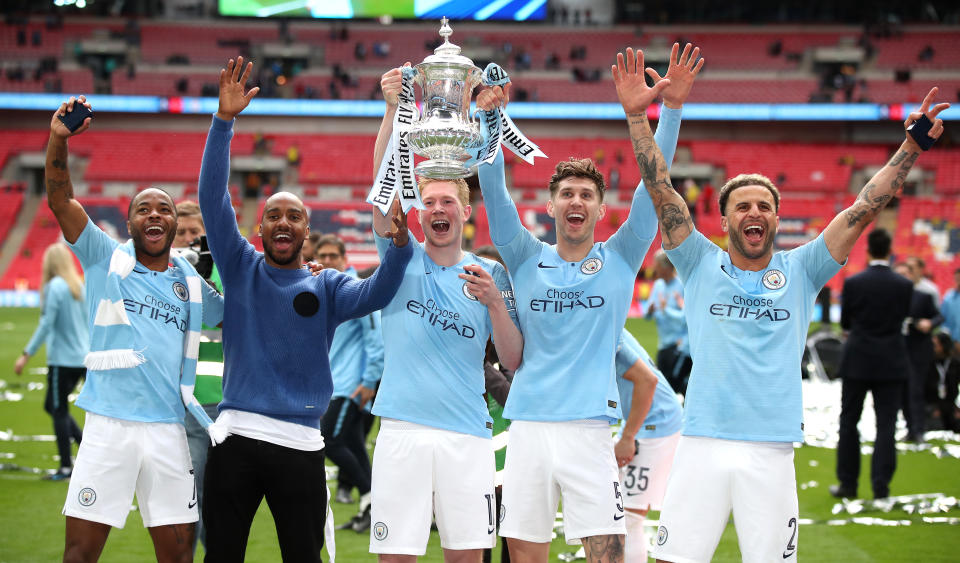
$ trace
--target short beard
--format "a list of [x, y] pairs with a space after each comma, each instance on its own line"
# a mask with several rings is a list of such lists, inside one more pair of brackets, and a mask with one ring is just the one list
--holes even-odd
[[264, 240], [264, 252], [272, 261], [278, 265], [287, 265], [293, 262], [301, 256], [302, 247], [305, 241], [301, 240], [299, 244], [293, 248], [290, 257], [281, 259], [277, 257], [272, 250], [271, 244]]
[[159, 251], [154, 253], [147, 250], [142, 231], [135, 231], [131, 233], [131, 237], [134, 243], [134, 248], [136, 253], [141, 253], [150, 257], [157, 258], [169, 253], [173, 242], [176, 236], [175, 230], [168, 233], [163, 248]]
[[730, 231], [730, 243], [736, 250], [739, 253], [746, 258], [753, 260], [761, 258], [769, 253], [772, 247], [775, 237], [771, 236], [765, 242], [758, 253], [755, 255], [748, 252], [746, 245], [739, 231]]

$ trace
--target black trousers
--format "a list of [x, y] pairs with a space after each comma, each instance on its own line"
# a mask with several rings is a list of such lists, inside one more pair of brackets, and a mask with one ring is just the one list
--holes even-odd
[[341, 485], [356, 486], [361, 495], [368, 493], [371, 489], [372, 469], [365, 445], [365, 439], [363, 413], [355, 401], [345, 397], [338, 397], [331, 400], [321, 424], [327, 457], [339, 467], [340, 473], [339, 481]]
[[904, 383], [900, 381], [873, 381], [844, 378], [842, 384], [842, 396], [836, 473], [841, 486], [856, 491], [858, 482], [860, 469], [860, 439], [857, 426], [861, 416], [865, 397], [868, 391], [872, 394], [877, 427], [875, 444], [871, 464], [871, 480], [874, 496], [878, 498], [889, 496], [889, 485], [896, 468], [895, 427], [897, 413], [901, 404]]
[[908, 351], [911, 365], [911, 369], [904, 387], [901, 407], [907, 424], [909, 434], [911, 438], [922, 438], [926, 424], [926, 402], [925, 398], [926, 380], [933, 362], [933, 353], [932, 340], [928, 334], [923, 342], [908, 342]]
[[82, 431], [69, 411], [68, 396], [74, 389], [81, 378], [85, 377], [86, 368], [76, 367], [48, 366], [47, 385], [44, 408], [52, 417], [57, 446], [61, 467], [72, 467], [71, 454], [71, 439], [79, 444], [82, 438]]
[[689, 354], [680, 351], [675, 343], [658, 350], [656, 361], [657, 368], [662, 372], [675, 392], [680, 393], [685, 395], [689, 376], [692, 369], [692, 360]]
[[327, 505], [323, 450], [310, 452], [293, 449], [232, 434], [222, 444], [209, 448], [204, 485], [203, 519], [206, 530], [206, 562], [243, 562], [251, 524], [262, 499], [266, 499], [274, 519], [282, 557], [285, 562], [320, 562]]

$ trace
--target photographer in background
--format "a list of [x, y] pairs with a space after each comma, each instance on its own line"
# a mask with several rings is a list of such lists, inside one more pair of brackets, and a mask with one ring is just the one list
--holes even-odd
[[[199, 206], [195, 201], [185, 200], [176, 205], [178, 215], [176, 235], [172, 247], [172, 254], [178, 254], [186, 258], [206, 281], [222, 293], [222, 285], [205, 240], [206, 233]], [[217, 416], [217, 406], [222, 398], [223, 355], [220, 328], [204, 326], [199, 347], [197, 371], [194, 395], [211, 419], [215, 420]], [[190, 454], [193, 465], [200, 518], [194, 538], [194, 550], [197, 539], [206, 546], [202, 512], [204, 472], [209, 444], [207, 432], [189, 412], [184, 420]]]

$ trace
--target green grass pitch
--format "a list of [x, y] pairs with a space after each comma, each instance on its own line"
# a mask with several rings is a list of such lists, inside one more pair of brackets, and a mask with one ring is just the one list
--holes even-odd
[[[835, 501], [827, 494], [827, 485], [834, 483], [834, 451], [806, 446], [796, 450], [797, 483], [818, 482], [818, 486], [799, 491], [800, 515], [817, 523], [800, 526], [799, 553], [804, 561], [960, 561], [960, 527], [947, 524], [923, 524], [920, 516], [900, 513], [868, 515], [910, 521], [912, 525], [891, 527], [857, 525], [832, 526], [822, 523], [833, 517], [830, 511]], [[55, 561], [62, 557], [65, 519], [60, 513], [68, 483], [41, 481], [38, 475], [25, 470], [0, 470], [0, 562]], [[46, 382], [43, 375], [14, 376], [12, 366], [36, 325], [39, 311], [35, 309], [0, 308], [0, 380], [6, 381], [6, 391], [24, 395], [21, 401], [0, 401], [0, 431], [20, 436], [52, 435], [52, 421], [42, 409], [44, 390], [28, 389], [28, 382]], [[950, 458], [938, 459], [929, 452], [900, 453], [897, 472], [890, 489], [896, 494], [939, 492], [960, 497], [960, 460]], [[130, 514], [125, 528], [112, 531], [101, 560], [107, 562], [153, 561], [154, 557], [151, 541], [137, 513]], [[39, 441], [0, 441], [0, 463], [51, 470], [56, 467], [54, 443]], [[252, 528], [246, 559], [253, 562], [281, 561], [273, 524], [264, 502]], [[374, 557], [367, 553], [368, 536], [344, 531], [337, 532], [338, 561], [374, 561]], [[731, 523], [726, 530], [713, 561], [731, 562], [740, 560], [736, 537]], [[655, 350], [656, 338], [653, 324], [640, 320], [630, 320], [628, 327], [648, 350]], [[442, 562], [439, 538], [434, 531], [424, 561]], [[335, 522], [343, 522], [354, 514], [357, 506], [334, 504]], [[556, 561], [556, 554], [574, 550], [560, 539], [553, 541], [550, 560]], [[28, 369], [45, 366], [42, 352], [29, 363]], [[82, 425], [82, 411], [74, 409], [75, 416]], [[864, 477], [860, 492], [868, 492]], [[944, 516], [960, 516], [956, 510]]]

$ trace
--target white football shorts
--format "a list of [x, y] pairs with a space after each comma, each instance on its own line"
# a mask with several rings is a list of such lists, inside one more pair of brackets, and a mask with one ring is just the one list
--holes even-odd
[[108, 417], [87, 412], [82, 440], [73, 470], [63, 511], [64, 515], [123, 528], [135, 493], [144, 526], [151, 527], [199, 521], [194, 475], [183, 424], [137, 422]]
[[755, 442], [684, 436], [679, 443], [660, 514], [660, 525], [651, 555], [661, 560], [679, 563], [710, 562], [732, 509], [743, 563], [768, 563], [772, 561], [796, 561], [798, 540], [798, 505], [792, 443]]
[[442, 548], [454, 550], [491, 549], [496, 543], [496, 499], [494, 493], [495, 458], [491, 440], [466, 434], [393, 419], [383, 418], [377, 439], [372, 468], [372, 488], [370, 552], [380, 554], [425, 555], [431, 527], [431, 519], [435, 516]]
[[637, 454], [626, 466], [620, 468], [620, 479], [625, 508], [660, 510], [666, 486], [671, 470], [676, 449], [682, 434], [679, 431], [671, 435], [654, 438], [641, 438], [636, 440], [639, 446]]
[[623, 500], [609, 422], [597, 420], [546, 422], [518, 420], [511, 425], [505, 462], [501, 512], [501, 536], [533, 542], [544, 543], [551, 541], [558, 503], [562, 499], [564, 531], [567, 544], [578, 545], [582, 538], [604, 535], [625, 535]]

